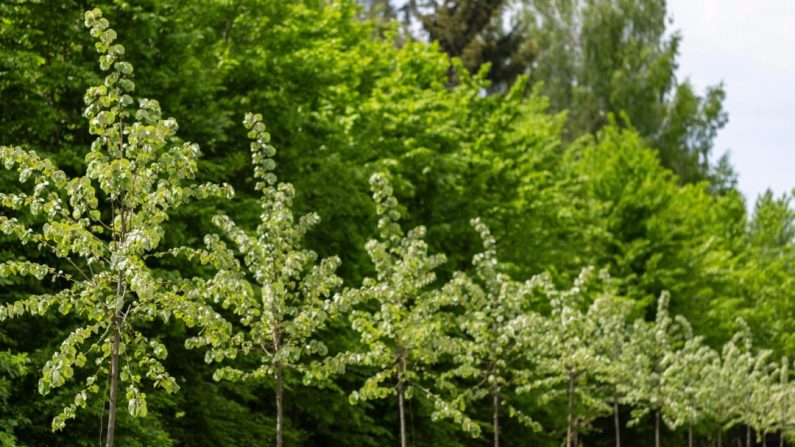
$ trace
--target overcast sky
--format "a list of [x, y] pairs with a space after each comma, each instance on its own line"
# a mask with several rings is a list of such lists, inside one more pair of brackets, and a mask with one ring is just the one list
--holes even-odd
[[678, 76], [689, 79], [700, 88], [723, 81], [727, 92], [726, 108], [729, 114], [729, 123], [719, 134], [715, 147], [716, 156], [729, 150], [732, 162], [739, 174], [739, 187], [750, 201], [769, 187], [778, 195], [795, 187], [795, 0], [669, 0], [669, 13], [673, 19], [673, 28], [681, 31], [683, 37]]

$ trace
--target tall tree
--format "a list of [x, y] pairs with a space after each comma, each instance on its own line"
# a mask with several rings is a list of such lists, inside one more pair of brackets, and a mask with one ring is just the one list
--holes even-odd
[[[325, 326], [330, 314], [336, 311], [336, 305], [329, 300], [333, 292], [342, 282], [335, 272], [340, 262], [338, 257], [325, 258], [315, 265], [316, 253], [303, 247], [303, 236], [320, 218], [314, 213], [305, 215], [296, 221], [292, 209], [295, 192], [290, 183], [276, 183], [274, 158], [275, 152], [260, 115], [247, 114], [244, 123], [249, 131], [256, 189], [262, 191], [261, 222], [253, 237], [226, 215], [216, 216], [215, 223], [234, 245], [234, 250], [228, 248], [217, 235], [207, 236], [207, 250], [176, 249], [177, 253], [185, 253], [219, 269], [204, 289], [209, 300], [231, 311], [238, 320], [236, 328], [218, 313], [212, 318], [202, 318], [198, 313], [208, 312], [203, 306], [195, 307], [196, 314], [187, 316], [193, 321], [201, 321], [201, 334], [186, 341], [188, 347], [210, 346], [206, 356], [207, 362], [218, 362], [243, 356], [254, 356], [256, 366], [248, 370], [234, 365], [221, 367], [214, 374], [215, 380], [260, 380], [271, 377], [274, 383], [276, 414], [276, 447], [284, 446], [284, 373], [288, 368], [308, 373], [307, 365], [312, 355], [326, 355], [327, 347], [315, 334]], [[243, 257], [242, 266], [237, 257]]]
[[70, 178], [49, 160], [19, 147], [0, 146], [0, 156], [6, 168], [16, 170], [23, 185], [30, 180], [33, 186], [20, 193], [3, 193], [0, 197], [3, 206], [23, 215], [24, 219], [0, 214], [0, 231], [31, 248], [31, 258], [47, 252], [58, 260], [58, 267], [23, 259], [0, 264], [0, 276], [27, 275], [38, 279], [51, 278], [59, 291], [35, 295], [0, 307], [0, 320], [25, 314], [44, 314], [56, 307], [62, 314], [71, 314], [80, 322], [45, 365], [38, 389], [43, 395], [75, 378], [76, 371], [91, 363], [98, 367], [83, 378], [84, 387], [53, 421], [52, 430], [59, 430], [85, 406], [90, 394], [99, 393], [100, 376], [108, 377], [108, 398], [107, 447], [114, 445], [119, 383], [127, 383], [128, 410], [134, 417], [147, 415], [146, 395], [140, 388], [145, 377], [156, 387], [174, 393], [179, 387], [161, 364], [167, 353], [163, 344], [141, 330], [149, 321], [166, 316], [185, 299], [153, 267], [150, 260], [164, 237], [164, 223], [174, 209], [197, 198], [232, 195], [229, 187], [195, 183], [199, 150], [195, 144], [181, 142], [176, 136], [177, 126], [175, 119], [162, 119], [159, 104], [155, 100], [140, 98], [137, 109], [133, 107], [133, 66], [122, 58], [126, 49], [115, 42], [116, 34], [98, 9], [85, 13], [85, 22], [95, 40], [102, 71], [110, 71], [103, 84], [88, 89], [85, 98], [89, 131], [97, 137], [86, 157], [87, 170], [84, 176]]
[[504, 89], [519, 75], [527, 70], [533, 61], [538, 50], [534, 40], [528, 38], [526, 23], [511, 19], [511, 14], [518, 4], [508, 0], [410, 0], [404, 4], [404, 21], [411, 25], [416, 19], [431, 41], [437, 41], [441, 49], [451, 56], [459, 57], [470, 72], [477, 72], [483, 64], [488, 64], [490, 68], [488, 76], [495, 86]]

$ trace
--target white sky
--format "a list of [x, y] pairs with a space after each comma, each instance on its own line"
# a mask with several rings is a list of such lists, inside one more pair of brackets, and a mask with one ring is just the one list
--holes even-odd
[[757, 195], [770, 187], [777, 195], [795, 188], [795, 0], [668, 0], [669, 15], [673, 18], [673, 29], [679, 29], [683, 37], [679, 62], [679, 77], [689, 78], [698, 89], [723, 81], [727, 92], [726, 109], [729, 114], [729, 124], [719, 133], [715, 146], [716, 157], [728, 150], [733, 164], [739, 175], [739, 187], [749, 200], [749, 208]]

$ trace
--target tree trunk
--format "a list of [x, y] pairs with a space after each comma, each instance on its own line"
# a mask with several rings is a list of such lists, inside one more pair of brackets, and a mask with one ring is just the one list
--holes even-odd
[[655, 447], [661, 447], [661, 437], [660, 416], [660, 410], [655, 411]]
[[722, 447], [722, 430], [719, 428], [717, 432], [717, 447]]
[[746, 447], [752, 447], [751, 440], [752, 435], [751, 433], [751, 429], [750, 425], [747, 425], [746, 428]]
[[109, 403], [109, 409], [107, 433], [106, 443], [106, 447], [114, 447], [114, 441], [116, 417], [117, 395], [119, 371], [119, 357], [120, 335], [120, 330], [118, 326], [118, 310], [113, 322], [114, 328], [113, 342], [111, 356], [111, 377]]
[[494, 447], [500, 447], [500, 433], [499, 410], [499, 387], [495, 386], [492, 391], [493, 397], [493, 428], [494, 434], [493, 439], [494, 439], [493, 443]]
[[277, 362], [275, 366], [275, 388], [276, 410], [276, 447], [283, 447], [283, 375], [282, 377], [283, 368], [281, 364]]
[[398, 372], [398, 399], [399, 407], [400, 431], [401, 447], [407, 447], [407, 439], [404, 402], [404, 384], [405, 362], [405, 356], [402, 350], [399, 347]]
[[784, 437], [784, 433], [782, 429], [779, 434], [779, 447], [783, 447], [785, 446]]
[[575, 447], [573, 443], [574, 440], [573, 435], [573, 399], [575, 382], [574, 381], [574, 374], [570, 372], [569, 374], [568, 393], [568, 409], [567, 424], [567, 428], [566, 447]]
[[616, 443], [616, 447], [621, 447], [620, 423], [620, 418], [618, 400], [617, 398], [614, 398], [613, 406], [614, 412], [615, 437]]

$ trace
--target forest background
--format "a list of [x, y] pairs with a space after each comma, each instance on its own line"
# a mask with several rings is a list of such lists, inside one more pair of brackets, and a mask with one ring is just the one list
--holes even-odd
[[[679, 35], [669, 31], [664, 0], [523, 1], [411, 1], [396, 6], [384, 2], [247, 0], [190, 2], [161, 0], [99, 2], [15, 0], [0, 5], [0, 145], [25, 144], [52, 159], [68, 173], [82, 172], [91, 139], [83, 115], [85, 89], [101, 82], [93, 40], [83, 28], [83, 11], [100, 6], [125, 44], [127, 59], [134, 65], [137, 94], [158, 99], [165, 114], [180, 122], [180, 137], [200, 144], [199, 179], [233, 184], [236, 198], [195, 204], [170, 218], [166, 244], [196, 246], [212, 231], [211, 216], [223, 211], [243, 226], [255, 227], [260, 212], [242, 120], [244, 111], [261, 112], [278, 151], [278, 177], [295, 185], [297, 213], [316, 212], [323, 222], [307, 234], [307, 245], [323, 257], [340, 256], [339, 274], [346, 285], [357, 285], [374, 270], [363, 246], [375, 233], [378, 218], [367, 181], [374, 172], [388, 172], [408, 228], [425, 224], [430, 251], [448, 256], [439, 273], [440, 282], [467, 268], [482, 245], [469, 220], [480, 216], [494, 232], [504, 271], [520, 281], [545, 271], [559, 287], [571, 285], [585, 266], [608, 270], [618, 294], [632, 300], [636, 314], [654, 321], [658, 295], [670, 291], [672, 313], [685, 316], [709, 345], [718, 348], [740, 329], [737, 316], [748, 322], [756, 345], [779, 356], [795, 354], [795, 214], [790, 195], [763, 194], [750, 206], [739, 192], [729, 159], [712, 157], [713, 140], [728, 118], [722, 106], [726, 94], [720, 84], [701, 92], [676, 78]], [[202, 352], [185, 350], [184, 341], [192, 330], [173, 320], [156, 329], [169, 354], [164, 363], [182, 389], [174, 395], [151, 391], [148, 416], [139, 419], [120, 413], [119, 445], [168, 446], [258, 445], [273, 436], [272, 387], [267, 383], [216, 382]], [[0, 428], [8, 445], [53, 445], [50, 421], [73, 397], [76, 387], [43, 396], [36, 394], [39, 372], [76, 322], [50, 316], [6, 321], [0, 328]], [[326, 387], [303, 386], [299, 376], [286, 376], [286, 386], [292, 396], [285, 410], [288, 445], [381, 445], [396, 437], [397, 417], [390, 402], [378, 401], [350, 406], [348, 396], [367, 373], [356, 370]], [[452, 424], [429, 419], [433, 405], [414, 399], [412, 431], [418, 445], [480, 445]], [[565, 421], [565, 399], [550, 399], [531, 411], [547, 430], [534, 433], [510, 422], [503, 428], [505, 439], [554, 446]], [[96, 400], [58, 435], [57, 445], [95, 445], [104, 405]], [[0, 278], [0, 303], [9, 303], [49, 286], [34, 279]], [[329, 346], [348, 346], [354, 337], [343, 323], [334, 323], [328, 331]], [[0, 238], [0, 261], [30, 255], [12, 237]], [[596, 420], [587, 445], [611, 445], [598, 428], [611, 426], [610, 417]], [[627, 434], [628, 445], [643, 445], [652, 427], [640, 423]], [[13, 183], [14, 173], [2, 171], [2, 188]], [[668, 432], [670, 445], [679, 445], [680, 433]], [[174, 268], [187, 273], [196, 268], [187, 262]]]

